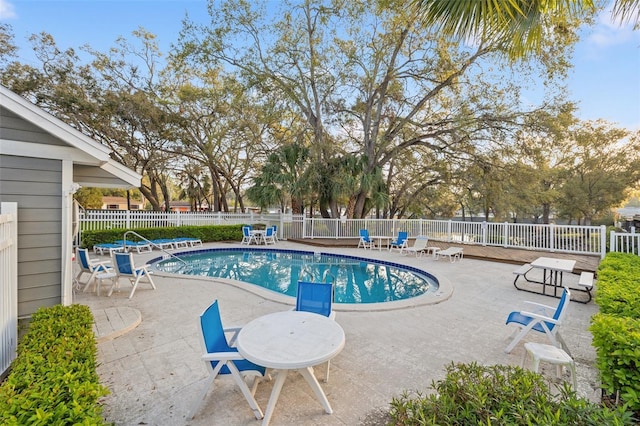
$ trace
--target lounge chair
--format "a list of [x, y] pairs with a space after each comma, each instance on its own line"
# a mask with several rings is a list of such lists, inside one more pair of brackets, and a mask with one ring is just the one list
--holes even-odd
[[172, 249], [174, 248], [174, 244], [172, 239], [152, 239], [154, 240], [150, 240], [152, 247], [155, 247], [161, 249]]
[[[197, 413], [214, 381], [220, 375], [230, 374], [242, 392], [257, 419], [263, 419], [263, 414], [254, 397], [259, 382], [265, 375], [266, 369], [243, 358], [234, 346], [237, 336], [241, 329], [240, 327], [224, 328], [221, 321], [218, 303], [216, 299], [200, 316], [201, 343], [204, 353], [201, 358], [205, 363], [210, 375], [201, 395], [192, 411], [190, 418], [194, 418]], [[250, 389], [245, 381], [245, 377], [253, 377], [253, 382]], [[233, 333], [231, 338], [228, 342], [225, 333]]]
[[396, 249], [400, 250], [400, 252], [403, 252], [401, 251], [409, 245], [407, 243], [408, 233], [404, 231], [400, 231], [398, 234], [397, 238], [390, 243], [389, 250], [390, 251], [395, 248]]
[[184, 244], [187, 247], [191, 247], [202, 246], [202, 240], [197, 238], [191, 237], [177, 237], [172, 240], [174, 244], [175, 245], [180, 244], [180, 245]]
[[462, 260], [463, 258], [463, 248], [459, 247], [450, 247], [444, 250], [440, 250], [436, 252], [436, 256], [438, 259], [442, 256], [443, 257], [448, 257], [450, 261], [450, 262], [454, 262], [456, 260]]
[[76, 248], [76, 260], [80, 268], [78, 273], [74, 279], [81, 285], [84, 284], [80, 281], [80, 277], [85, 273], [91, 274], [84, 286], [81, 291], [85, 292], [90, 285], [95, 279], [96, 275], [103, 272], [110, 272], [112, 269], [109, 261], [103, 261], [95, 259], [90, 259], [88, 249]]
[[129, 296], [129, 300], [132, 298], [137, 288], [138, 284], [143, 283], [149, 284], [155, 291], [156, 287], [151, 277], [151, 274], [146, 265], [137, 267], [135, 266], [132, 253], [116, 253], [118, 252], [112, 254], [112, 260], [115, 271], [117, 275], [117, 281], [116, 285], [112, 286], [108, 296], [112, 294], [114, 287], [118, 287], [119, 280], [122, 276], [128, 278], [132, 285], [132, 289]]
[[[295, 310], [300, 311], [310, 312], [325, 316], [335, 320], [335, 312], [332, 308], [333, 302], [333, 283], [322, 283], [299, 281], [297, 289], [296, 304]], [[327, 361], [324, 381], [328, 382], [329, 377], [330, 361]]]
[[526, 301], [525, 304], [532, 308], [530, 311], [515, 311], [510, 313], [505, 324], [514, 324], [519, 328], [513, 332], [514, 337], [511, 343], [506, 347], [505, 352], [510, 353], [520, 340], [531, 331], [534, 331], [545, 334], [553, 345], [557, 347], [561, 347], [568, 353], [570, 353], [560, 334], [558, 329], [567, 313], [570, 301], [571, 294], [569, 289], [565, 287], [557, 307], [553, 307], [533, 302]]
[[105, 255], [105, 250], [110, 256], [112, 252], [118, 252], [123, 251], [125, 250], [124, 246], [120, 244], [108, 243], [100, 243], [93, 246], [93, 250], [95, 254]]
[[424, 236], [417, 236], [413, 246], [401, 248], [400, 252], [401, 254], [405, 253], [414, 254], [417, 258], [419, 254], [421, 257], [426, 251], [428, 241], [428, 237]]
[[134, 241], [116, 240], [115, 243], [124, 246], [126, 250], [136, 250], [137, 253], [148, 252], [152, 252], [152, 245], [144, 241]]
[[359, 233], [360, 235], [360, 239], [358, 244], [358, 248], [362, 247], [365, 249], [370, 248], [368, 249], [373, 249], [375, 246], [375, 242], [370, 238], [369, 233], [367, 229], [360, 229]]

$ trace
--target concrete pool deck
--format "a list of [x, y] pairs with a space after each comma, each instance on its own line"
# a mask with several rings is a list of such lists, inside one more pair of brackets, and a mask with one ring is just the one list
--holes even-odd
[[[431, 303], [385, 311], [345, 311], [338, 307], [336, 319], [345, 330], [346, 347], [331, 363], [330, 383], [321, 383], [335, 413], [326, 415], [302, 376], [291, 373], [284, 386], [271, 421], [271, 425], [345, 425], [374, 424], [369, 419], [381, 410], [387, 410], [392, 399], [406, 391], [427, 391], [432, 381], [444, 377], [445, 367], [452, 362], [520, 365], [524, 352], [523, 341], [509, 354], [503, 353], [514, 328], [503, 324], [509, 312], [522, 308], [522, 301], [529, 300], [555, 306], [558, 299], [519, 291], [512, 286], [514, 265], [466, 258], [461, 263], [442, 260], [351, 248], [317, 248], [285, 241], [277, 244], [275, 248], [316, 251], [382, 259], [423, 269], [439, 278], [446, 278], [452, 287], [450, 296]], [[128, 286], [108, 297], [85, 292], [75, 295], [74, 302], [89, 305], [104, 333], [98, 347], [98, 372], [103, 383], [112, 393], [103, 400], [105, 419], [118, 425], [259, 425], [235, 383], [228, 377], [219, 378], [194, 420], [187, 418], [209, 375], [202, 360], [197, 320], [200, 313], [215, 299], [219, 300], [224, 326], [242, 325], [259, 316], [292, 308], [295, 299], [268, 298], [230, 284], [201, 279], [168, 277], [155, 275], [156, 291], [140, 286], [132, 300], [128, 299]], [[588, 328], [597, 306], [592, 302], [588, 304], [572, 303], [561, 332], [576, 362], [579, 395], [599, 401], [600, 390], [595, 367], [595, 353]], [[273, 385], [272, 381], [259, 384], [256, 396], [257, 403], [265, 409]], [[137, 264], [158, 256], [158, 251], [135, 255]], [[524, 340], [546, 343], [545, 336], [529, 334]], [[123, 334], [121, 329], [137, 319], [136, 311], [141, 319], [138, 325]], [[219, 243], [204, 247], [239, 247], [239, 244]], [[546, 376], [553, 377], [554, 369], [544, 369]], [[567, 276], [565, 280], [577, 280], [578, 276]], [[318, 377], [324, 372], [321, 365], [317, 370]], [[109, 328], [120, 335], [109, 336]]]

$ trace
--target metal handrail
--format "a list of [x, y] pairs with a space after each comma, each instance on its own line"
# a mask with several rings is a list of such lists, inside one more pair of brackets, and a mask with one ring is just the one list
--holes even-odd
[[156, 244], [134, 231], [130, 230], [126, 231], [123, 235], [123, 239], [125, 250], [126, 248], [126, 244], [127, 240], [126, 237], [128, 234], [132, 234], [145, 241], [151, 245], [157, 248], [163, 252], [183, 263], [186, 267], [190, 265], [185, 261], [179, 257]]

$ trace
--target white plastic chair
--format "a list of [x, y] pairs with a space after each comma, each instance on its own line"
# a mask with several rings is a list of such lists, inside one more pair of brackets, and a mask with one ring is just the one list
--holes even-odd
[[[79, 271], [75, 278], [75, 279], [80, 285], [85, 284], [81, 291], [85, 292], [90, 285], [94, 280], [97, 274], [111, 271], [111, 266], [109, 260], [102, 261], [90, 258], [89, 255], [88, 249], [76, 248], [76, 260], [79, 267]], [[80, 278], [85, 273], [91, 274], [86, 283], [81, 283]]]
[[558, 330], [567, 313], [570, 302], [571, 293], [569, 289], [565, 287], [557, 307], [553, 307], [533, 302], [526, 301], [525, 304], [533, 308], [529, 311], [515, 311], [510, 313], [505, 324], [512, 324], [518, 327], [513, 333], [514, 337], [510, 344], [506, 347], [505, 352], [510, 353], [523, 337], [531, 331], [542, 333], [546, 335], [553, 346], [560, 347], [570, 354], [568, 349]]
[[[201, 359], [205, 362], [210, 375], [201, 395], [192, 411], [190, 418], [194, 418], [206, 396], [218, 376], [230, 374], [239, 387], [257, 419], [263, 419], [263, 414], [254, 397], [259, 382], [265, 376], [266, 368], [257, 365], [243, 358], [235, 347], [235, 340], [242, 327], [223, 328], [217, 299], [200, 315], [201, 344], [204, 352]], [[253, 377], [253, 382], [250, 389], [245, 381], [245, 377]], [[232, 333], [232, 338], [228, 341], [224, 333]]]
[[156, 287], [151, 277], [151, 272], [148, 270], [147, 265], [137, 267], [135, 266], [132, 253], [119, 253], [117, 252], [112, 254], [114, 268], [117, 275], [116, 281], [116, 285], [112, 286], [108, 296], [112, 294], [114, 287], [118, 286], [119, 280], [122, 276], [128, 278], [132, 285], [132, 289], [129, 296], [129, 300], [132, 298], [137, 288], [138, 284], [143, 283], [149, 284], [155, 291]]

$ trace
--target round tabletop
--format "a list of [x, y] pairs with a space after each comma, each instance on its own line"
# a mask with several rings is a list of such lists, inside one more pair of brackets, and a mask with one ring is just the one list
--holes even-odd
[[343, 349], [345, 342], [345, 336], [342, 327], [332, 319], [318, 314], [298, 311], [282, 311], [257, 318], [244, 326], [238, 335], [236, 346], [240, 354], [247, 359], [261, 366], [278, 369], [296, 369], [314, 366], [329, 360], [335, 356]]

